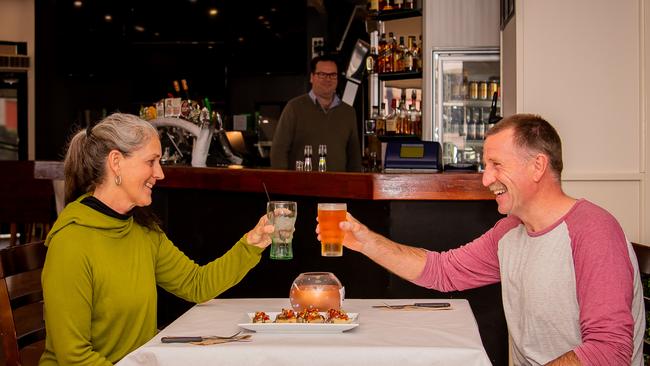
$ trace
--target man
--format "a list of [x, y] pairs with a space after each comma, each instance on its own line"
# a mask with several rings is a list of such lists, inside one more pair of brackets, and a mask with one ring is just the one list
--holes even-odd
[[396, 243], [373, 232], [350, 216], [339, 225], [345, 231], [344, 244], [349, 248], [362, 253], [392, 272], [419, 285], [443, 291], [464, 290], [501, 281], [504, 311], [512, 341], [513, 362], [517, 365], [642, 365], [642, 346], [645, 320], [641, 285], [635, 255], [618, 222], [605, 210], [588, 201], [567, 196], [561, 189], [561, 141], [553, 127], [537, 115], [515, 115], [502, 121], [488, 132], [484, 147], [484, 163], [483, 184], [495, 194], [499, 212], [508, 215], [487, 232], [467, 245], [441, 254]]
[[324, 143], [327, 147], [326, 163], [328, 171], [361, 171], [361, 161], [356, 114], [353, 108], [343, 103], [335, 93], [338, 81], [338, 69], [334, 58], [329, 56], [321, 56], [313, 59], [310, 65], [311, 70], [310, 79], [312, 87], [309, 93], [295, 98], [289, 101], [282, 113], [273, 140], [271, 150], [271, 164], [274, 169], [295, 169], [295, 161], [304, 161], [304, 145], [311, 145], [313, 153], [312, 162], [315, 171], [318, 165], [318, 146]]

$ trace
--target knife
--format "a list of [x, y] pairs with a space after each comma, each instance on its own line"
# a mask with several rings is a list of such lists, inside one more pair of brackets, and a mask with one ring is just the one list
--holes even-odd
[[162, 343], [180, 343], [201, 342], [205, 340], [205, 339], [209, 339], [208, 337], [192, 336], [169, 336], [167, 337], [162, 337], [161, 340]]

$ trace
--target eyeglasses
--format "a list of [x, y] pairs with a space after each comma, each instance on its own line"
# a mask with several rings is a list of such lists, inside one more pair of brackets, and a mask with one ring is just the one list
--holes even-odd
[[315, 72], [314, 75], [320, 79], [324, 79], [335, 80], [337, 79], [338, 75], [337, 73], [331, 73], [319, 72]]

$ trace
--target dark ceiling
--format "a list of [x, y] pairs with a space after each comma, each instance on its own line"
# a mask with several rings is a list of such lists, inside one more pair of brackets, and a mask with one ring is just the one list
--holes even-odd
[[[93, 54], [100, 59], [108, 58], [110, 64], [113, 52], [131, 52], [144, 49], [154, 52], [170, 53], [169, 49], [193, 57], [205, 57], [215, 51], [225, 60], [237, 60], [236, 65], [249, 69], [254, 63], [269, 62], [270, 70], [281, 70], [293, 67], [290, 59], [286, 68], [269, 57], [277, 58], [284, 54], [291, 57], [297, 52], [304, 53], [307, 46], [305, 37], [306, 21], [306, 2], [299, 0], [244, 1], [187, 0], [163, 1], [148, 0], [126, 1], [96, 0], [66, 0], [57, 2], [58, 38], [65, 40], [66, 54], [73, 56], [68, 64], [72, 69], [80, 70], [102, 62], [86, 58]], [[216, 15], [209, 13], [216, 9]]]

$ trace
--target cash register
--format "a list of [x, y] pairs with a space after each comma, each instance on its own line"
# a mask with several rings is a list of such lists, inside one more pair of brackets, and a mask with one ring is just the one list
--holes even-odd
[[386, 151], [384, 159], [384, 171], [387, 173], [429, 173], [442, 171], [442, 155], [441, 146], [438, 142], [430, 141], [411, 141], [407, 142], [397, 141], [389, 141], [386, 147]]

